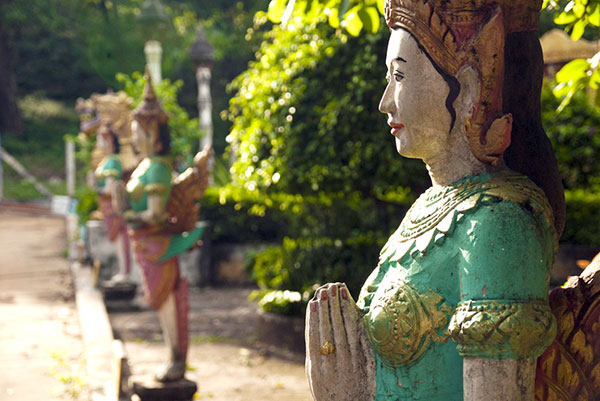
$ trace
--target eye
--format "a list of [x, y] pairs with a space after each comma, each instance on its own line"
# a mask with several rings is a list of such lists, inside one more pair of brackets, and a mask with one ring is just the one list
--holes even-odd
[[398, 82], [400, 82], [405, 77], [403, 72], [397, 71], [395, 71], [394, 74], [394, 79]]

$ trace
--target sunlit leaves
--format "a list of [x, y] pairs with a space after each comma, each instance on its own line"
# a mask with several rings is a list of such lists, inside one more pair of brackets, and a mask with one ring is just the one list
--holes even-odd
[[267, 16], [269, 20], [275, 23], [279, 23], [282, 21], [282, 17], [286, 8], [287, 0], [271, 0], [271, 2], [269, 3]]
[[[543, 6], [557, 10], [554, 17], [554, 22], [559, 25], [564, 25], [564, 30], [568, 32], [573, 40], [579, 40], [585, 33], [587, 28], [600, 28], [600, 0], [571, 0], [567, 2], [558, 2], [554, 0], [545, 0]], [[598, 60], [600, 57], [600, 52], [591, 59], [586, 60], [582, 59], [577, 59], [570, 62], [563, 67], [556, 75], [557, 86], [554, 88], [553, 93], [557, 98], [562, 98], [562, 102], [559, 106], [558, 111], [562, 111], [569, 103], [576, 92], [581, 90], [585, 90], [588, 86], [597, 90], [600, 79], [598, 69]], [[600, 106], [599, 99], [597, 95], [595, 100], [596, 106]]]
[[379, 29], [381, 25], [380, 21], [384, 6], [384, 0], [272, 0], [269, 5], [268, 14], [269, 20], [275, 23], [287, 24], [287, 19], [284, 14], [293, 14], [302, 17], [305, 22], [314, 23], [323, 15], [327, 16], [329, 25], [335, 29], [342, 27], [353, 36], [358, 36], [361, 32], [376, 33]]

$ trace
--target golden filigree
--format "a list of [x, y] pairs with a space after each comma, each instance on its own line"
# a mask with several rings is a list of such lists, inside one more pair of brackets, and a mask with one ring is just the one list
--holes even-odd
[[425, 252], [432, 243], [440, 241], [443, 236], [451, 232], [456, 222], [466, 213], [491, 197], [521, 204], [526, 206], [543, 217], [545, 226], [552, 231], [555, 250], [558, 246], [558, 240], [554, 228], [554, 219], [551, 207], [543, 191], [524, 176], [508, 170], [497, 173], [490, 174], [488, 181], [480, 178], [467, 178], [447, 187], [430, 187], [410, 208], [397, 231], [390, 238], [382, 250], [379, 260], [383, 261], [392, 257], [396, 260], [400, 260], [411, 247], [414, 242], [419, 252]]
[[499, 354], [515, 359], [537, 357], [546, 349], [556, 334], [556, 321], [546, 301], [541, 300], [525, 302], [471, 301], [459, 304], [451, 320], [448, 330], [461, 356], [468, 357], [492, 357]]
[[450, 307], [444, 303], [443, 297], [430, 290], [425, 293], [420, 293], [410, 285], [405, 284], [390, 288], [370, 306], [369, 312], [365, 315], [364, 319], [367, 335], [375, 351], [382, 357], [385, 364], [391, 367], [399, 367], [417, 361], [427, 349], [432, 341], [441, 342], [447, 342], [448, 335], [440, 333], [448, 324], [452, 311]]
[[550, 306], [557, 320], [558, 326], [558, 333], [555, 340], [537, 361], [536, 384], [535, 397], [536, 401], [574, 401], [595, 400], [600, 398], [600, 321], [600, 260], [594, 260], [579, 277], [573, 277], [561, 288], [554, 289], [550, 294]]

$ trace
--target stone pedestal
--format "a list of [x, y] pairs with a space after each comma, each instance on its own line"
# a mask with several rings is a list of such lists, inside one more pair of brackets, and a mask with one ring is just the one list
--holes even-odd
[[130, 281], [116, 281], [108, 280], [100, 283], [99, 288], [102, 294], [106, 306], [109, 311], [120, 310], [125, 310], [136, 309], [138, 306], [133, 302], [136, 296], [137, 288], [137, 284]]
[[117, 257], [116, 255], [117, 249], [115, 244], [109, 241], [107, 231], [104, 222], [99, 220], [89, 220], [86, 224], [88, 252], [92, 261], [99, 261], [102, 267], [99, 276], [100, 280], [107, 280], [111, 278], [113, 274], [113, 265], [116, 265], [117, 261]]
[[195, 382], [185, 379], [184, 379], [170, 383], [160, 383], [154, 380], [140, 381], [134, 381], [133, 386], [133, 392], [139, 397], [141, 401], [192, 401], [193, 397], [197, 390], [197, 386]]

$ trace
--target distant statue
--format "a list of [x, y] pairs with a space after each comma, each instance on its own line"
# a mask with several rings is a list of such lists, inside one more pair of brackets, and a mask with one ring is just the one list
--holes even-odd
[[203, 230], [195, 227], [198, 213], [197, 201], [203, 194], [208, 183], [208, 163], [212, 151], [207, 148], [195, 156], [194, 167], [188, 169], [172, 180], [174, 172], [170, 155], [170, 139], [167, 116], [155, 94], [147, 72], [142, 103], [134, 110], [132, 126], [134, 148], [143, 159], [132, 174], [125, 188], [117, 188], [114, 195], [118, 210], [123, 211], [129, 226], [129, 233], [136, 259], [141, 269], [146, 297], [151, 307], [158, 312], [164, 337], [170, 352], [170, 358], [166, 367], [155, 378], [161, 382], [173, 382], [184, 378], [189, 339], [188, 324], [188, 282], [181, 275], [177, 256], [196, 244]]
[[130, 246], [125, 222], [121, 215], [116, 214], [112, 204], [112, 187], [121, 180], [126, 181], [138, 162], [133, 153], [130, 142], [131, 133], [129, 127], [132, 117], [132, 100], [123, 92], [114, 93], [109, 91], [105, 94], [94, 94], [88, 99], [78, 99], [76, 109], [81, 119], [80, 125], [81, 135], [88, 136], [96, 135], [96, 144], [92, 152], [92, 157], [90, 161], [92, 169], [88, 177], [88, 182], [98, 193], [98, 204], [100, 215], [105, 224], [109, 240], [115, 244], [117, 249], [116, 253], [118, 264], [117, 272], [111, 279], [100, 284], [101, 288], [106, 291], [110, 290], [127, 293], [129, 297], [135, 294], [135, 284], [130, 280], [131, 268]]
[[131, 272], [130, 245], [125, 221], [119, 214], [115, 213], [112, 200], [112, 191], [115, 184], [123, 179], [123, 170], [121, 161], [119, 157], [120, 146], [118, 137], [110, 125], [104, 125], [99, 128], [97, 136], [97, 144], [99, 148], [105, 155], [94, 172], [96, 187], [98, 194], [98, 205], [106, 226], [109, 240], [116, 243], [117, 247], [118, 273], [112, 277], [111, 281], [115, 283], [129, 282]]
[[541, 126], [539, 98], [541, 87], [541, 52], [536, 34], [541, 0], [385, 0], [385, 18], [391, 31], [386, 60], [388, 81], [379, 108], [386, 115], [399, 154], [424, 160], [433, 185], [416, 200], [381, 252], [378, 265], [366, 281], [355, 303], [343, 282], [323, 285], [308, 304], [306, 319], [306, 372], [315, 401], [423, 400], [432, 401], [533, 401], [536, 360], [551, 343], [556, 335], [556, 321], [548, 305], [549, 275], [564, 222], [564, 199], [553, 152]]

